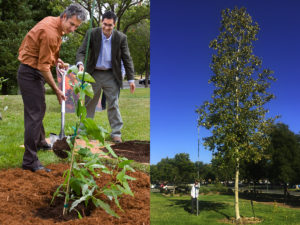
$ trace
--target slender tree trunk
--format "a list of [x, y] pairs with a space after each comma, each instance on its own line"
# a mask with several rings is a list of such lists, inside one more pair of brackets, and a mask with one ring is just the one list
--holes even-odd
[[284, 194], [285, 204], [287, 204], [288, 200], [289, 192], [288, 191], [288, 187], [287, 183], [284, 183]]
[[149, 68], [148, 64], [149, 56], [148, 58], [149, 55], [148, 54], [150, 50], [149, 48], [148, 51], [147, 51], [145, 59], [146, 59], [145, 62], [145, 87], [147, 88], [148, 87], [149, 73]]
[[235, 180], [235, 206], [236, 222], [239, 223], [240, 223], [240, 219], [242, 218], [240, 218], [239, 205], [239, 185], [238, 187], [239, 183], [239, 159], [238, 157], [236, 163]]
[[[241, 224], [241, 221], [239, 209], [239, 185], [239, 159], [240, 161], [238, 154], [239, 154], [239, 150], [240, 149], [236, 148], [236, 162], [235, 181], [235, 204], [236, 222], [237, 224]], [[238, 97], [239, 92], [238, 85], [239, 78], [240, 77], [236, 76], [236, 85], [237, 83], [236, 92], [236, 122], [240, 121], [239, 120], [239, 95]], [[240, 52], [240, 39], [239, 42], [238, 52]], [[237, 71], [239, 71], [239, 67], [237, 65]], [[237, 56], [237, 61], [238, 63], [239, 59]]]
[[150, 85], [148, 85], [149, 76], [149, 72], [148, 68], [146, 68], [145, 77], [145, 86], [146, 88]]

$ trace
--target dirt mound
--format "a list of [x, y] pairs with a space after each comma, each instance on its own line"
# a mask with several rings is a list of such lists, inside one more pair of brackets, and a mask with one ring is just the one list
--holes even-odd
[[[54, 205], [50, 206], [53, 193], [56, 189], [63, 181], [62, 175], [64, 170], [68, 168], [68, 164], [52, 164], [47, 167], [53, 170], [50, 174], [44, 171], [32, 172], [27, 170], [23, 170], [19, 168], [15, 169], [0, 170], [0, 225], [18, 225], [39, 224], [48, 225], [53, 224], [86, 225], [99, 224], [103, 225], [122, 224], [130, 224], [134, 225], [139, 224], [150, 224], [150, 182], [149, 175], [139, 171], [128, 174], [138, 179], [134, 181], [129, 181], [130, 186], [134, 194], [134, 197], [126, 195], [120, 199], [120, 204], [124, 212], [120, 211], [115, 205], [106, 200], [121, 218], [118, 219], [108, 215], [103, 209], [90, 207], [86, 212], [80, 214], [87, 216], [82, 219], [77, 219], [77, 213], [69, 215], [69, 218], [63, 218], [62, 213], [63, 201], [60, 199], [55, 200]], [[97, 184], [101, 187], [108, 181], [108, 177], [104, 176], [96, 180]]]
[[[150, 142], [148, 141], [144, 141], [135, 140], [131, 141], [127, 141], [122, 143], [111, 145], [111, 147], [118, 156], [122, 156], [133, 160], [137, 162], [146, 163], [150, 163]], [[105, 147], [101, 150], [106, 151], [107, 151]]]
[[[131, 141], [127, 141], [120, 143], [111, 145], [111, 147], [118, 156], [122, 156], [140, 163], [145, 163], [149, 164], [150, 162], [150, 142], [148, 141], [133, 140]], [[66, 137], [62, 140], [58, 140], [54, 143], [53, 148], [54, 153], [59, 157], [62, 158], [67, 158], [67, 154], [65, 150], [70, 150], [70, 149], [66, 141]], [[95, 140], [90, 140], [89, 144], [91, 145], [90, 147], [92, 152], [94, 153], [107, 152], [107, 148], [103, 147], [99, 149], [99, 142]], [[81, 146], [85, 148], [86, 144], [84, 140], [77, 139], [76, 144]]]

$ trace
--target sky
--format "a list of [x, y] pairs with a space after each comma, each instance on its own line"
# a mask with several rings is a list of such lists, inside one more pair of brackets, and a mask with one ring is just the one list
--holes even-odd
[[200, 150], [198, 159], [198, 134], [196, 109], [206, 100], [211, 100], [213, 86], [207, 83], [213, 72], [209, 68], [214, 51], [208, 47], [210, 41], [218, 36], [221, 18], [221, 11], [226, 8], [245, 7], [253, 20], [259, 24], [260, 28], [258, 39], [254, 44], [254, 54], [262, 59], [262, 67], [272, 69], [277, 80], [273, 83], [269, 91], [277, 96], [267, 106], [270, 112], [267, 116], [282, 115], [276, 122], [282, 122], [288, 125], [291, 131], [295, 133], [300, 133], [300, 16], [300, 0], [187, 0], [183, 1], [165, 0], [151, 0], [151, 84], [150, 131], [151, 151], [150, 164], [156, 164], [163, 158], [172, 158], [178, 153], [188, 153], [192, 161], [201, 161], [209, 164], [213, 154], [204, 148], [202, 138], [211, 135], [204, 127], [199, 128], [200, 144]]

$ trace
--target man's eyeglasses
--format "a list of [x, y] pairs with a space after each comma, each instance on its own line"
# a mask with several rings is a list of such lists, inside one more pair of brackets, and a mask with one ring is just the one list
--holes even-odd
[[104, 26], [108, 27], [112, 27], [114, 25], [112, 24], [103, 23]]

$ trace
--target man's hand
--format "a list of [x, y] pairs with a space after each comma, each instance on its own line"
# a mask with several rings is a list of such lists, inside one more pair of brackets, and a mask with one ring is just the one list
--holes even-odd
[[60, 104], [61, 104], [62, 100], [66, 100], [66, 99], [61, 90], [60, 91], [56, 84], [53, 78], [51, 71], [50, 70], [48, 71], [41, 71], [42, 74], [45, 80], [50, 86], [57, 96], [57, 98]]
[[130, 82], [130, 92], [133, 94], [135, 91], [135, 83], [134, 82]]
[[60, 58], [58, 58], [57, 65], [59, 69], [62, 69], [67, 70], [69, 66], [69, 64], [68, 63], [64, 63]]
[[56, 91], [56, 95], [60, 105], [62, 102], [63, 99], [65, 102], [66, 98], [62, 91], [58, 89]]
[[84, 67], [81, 63], [78, 67], [79, 71], [82, 72], [84, 71]]

